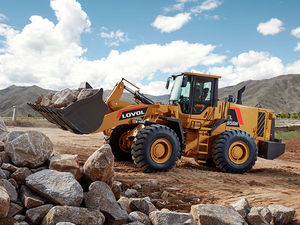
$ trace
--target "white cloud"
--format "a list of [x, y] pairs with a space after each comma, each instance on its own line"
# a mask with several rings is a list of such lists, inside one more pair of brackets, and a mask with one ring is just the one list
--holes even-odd
[[294, 29], [291, 31], [291, 34], [297, 38], [300, 38], [300, 27], [298, 27]]
[[219, 0], [206, 0], [201, 4], [191, 8], [191, 12], [196, 14], [201, 13], [204, 11], [208, 11], [216, 8], [220, 6], [223, 3]]
[[297, 42], [297, 46], [294, 48], [294, 51], [300, 51], [300, 42], [298, 44]]
[[257, 29], [258, 32], [264, 35], [274, 35], [284, 30], [283, 23], [282, 21], [276, 18], [271, 18], [269, 21], [260, 23], [258, 24]]
[[262, 52], [251, 51], [242, 53], [237, 56], [232, 58], [228, 66], [216, 67], [212, 67], [207, 70], [207, 73], [211, 74], [222, 75], [221, 83], [221, 87], [232, 85], [248, 80], [258, 80], [271, 78], [279, 75], [288, 74], [300, 74], [300, 60], [290, 64], [284, 65], [281, 59], [277, 57], [272, 56], [267, 52]]
[[152, 26], [158, 29], [162, 32], [166, 32], [167, 33], [172, 32], [178, 30], [191, 19], [190, 13], [179, 13], [173, 17], [167, 16], [163, 16], [161, 15], [157, 16], [155, 20], [152, 24]]
[[[96, 88], [102, 87], [106, 89], [112, 88], [116, 81], [118, 81], [121, 77], [125, 77], [135, 83], [142, 82], [147, 79], [151, 81], [151, 76], [157, 73], [164, 74], [177, 73], [190, 70], [192, 67], [212, 65], [223, 62], [226, 57], [212, 53], [216, 46], [197, 43], [191, 43], [183, 41], [174, 41], [163, 45], [157, 44], [144, 44], [127, 51], [121, 52], [112, 49], [108, 56], [98, 60], [89, 60], [82, 56], [88, 50], [81, 47], [80, 42], [80, 35], [89, 30], [91, 24], [86, 14], [75, 0], [51, 0], [51, 6], [57, 16], [58, 22], [56, 23], [37, 15], [30, 17], [29, 23], [21, 30], [16, 30], [5, 24], [0, 24], [0, 35], [4, 37], [5, 41], [4, 45], [0, 50], [0, 83], [1, 89], [11, 84], [22, 85], [30, 85], [35, 84], [45, 88], [54, 89], [59, 89], [67, 87], [73, 88], [77, 88], [80, 82], [85, 81], [89, 82]], [[144, 85], [146, 91], [153, 94], [157, 94], [157, 91], [152, 87], [157, 87], [161, 83], [153, 82], [148, 85]]]
[[198, 0], [176, 0], [177, 3], [174, 4], [164, 8], [165, 13], [166, 12], [175, 11], [182, 11], [184, 9], [185, 3], [189, 2], [193, 2]]
[[[105, 39], [105, 44], [109, 46], [119, 46], [121, 42], [122, 43], [125, 43], [129, 41], [128, 36], [128, 35], [120, 30], [116, 30], [118, 31], [104, 32], [104, 31], [100, 33], [100, 36]], [[102, 30], [106, 30], [104, 29], [102, 28]], [[106, 29], [107, 31], [107, 28]]]
[[[149, 85], [144, 85], [140, 83], [137, 83], [137, 86], [140, 87], [141, 92], [147, 94], [157, 95], [162, 95], [170, 93], [170, 90], [165, 89], [166, 81], [153, 81], [148, 84]], [[170, 84], [169, 89], [171, 86]]]

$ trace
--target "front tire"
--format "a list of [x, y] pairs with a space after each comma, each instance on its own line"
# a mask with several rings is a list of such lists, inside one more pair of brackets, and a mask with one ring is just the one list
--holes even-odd
[[130, 161], [132, 160], [131, 155], [131, 146], [122, 147], [123, 141], [122, 137], [124, 134], [125, 136], [127, 132], [133, 130], [135, 126], [131, 125], [124, 124], [116, 127], [113, 130], [110, 137], [108, 139], [108, 144], [111, 146], [112, 152], [115, 157], [116, 161]]
[[257, 155], [258, 153], [256, 144], [253, 138], [249, 134], [244, 131], [240, 130], [228, 130], [218, 136], [214, 143], [212, 152], [213, 160], [217, 168], [224, 172], [237, 173], [241, 174], [246, 172], [250, 170], [254, 165], [257, 159]]
[[157, 172], [168, 171], [173, 167], [180, 156], [180, 144], [179, 139], [177, 135], [173, 130], [168, 127], [163, 125], [156, 124], [154, 125], [146, 126], [137, 134], [136, 139], [133, 145], [131, 155], [132, 153], [132, 158], [137, 167], [142, 168], [146, 172]]

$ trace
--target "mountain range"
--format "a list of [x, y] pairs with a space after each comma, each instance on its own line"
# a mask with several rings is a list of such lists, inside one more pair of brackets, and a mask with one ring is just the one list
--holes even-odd
[[[300, 112], [300, 74], [292, 74], [290, 75], [283, 75], [263, 80], [251, 80], [245, 81], [233, 86], [224, 87], [219, 89], [219, 99], [224, 100], [226, 96], [231, 95], [236, 97], [238, 90], [244, 86], [247, 86], [242, 99], [244, 105], [254, 106], [258, 106], [275, 110], [276, 113], [285, 113]], [[0, 90], [0, 116], [12, 116], [12, 106], [17, 106], [17, 116], [40, 115], [34, 111], [25, 103], [29, 102], [33, 102], [41, 95], [47, 95], [50, 91], [40, 87], [33, 85], [35, 86], [24, 87], [12, 85], [7, 88]], [[166, 103], [168, 102], [169, 95], [154, 96], [150, 95], [145, 95], [154, 101]], [[129, 93], [123, 93], [122, 100], [132, 101], [132, 95]], [[104, 90], [104, 99], [110, 92], [110, 90]]]

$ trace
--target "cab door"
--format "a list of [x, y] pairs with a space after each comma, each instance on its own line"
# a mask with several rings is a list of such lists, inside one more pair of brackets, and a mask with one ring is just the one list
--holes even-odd
[[218, 85], [217, 79], [208, 77], [193, 76], [192, 85], [190, 97], [190, 108], [191, 128], [198, 129], [202, 127], [206, 127], [210, 125], [213, 121], [214, 107], [217, 103], [217, 89], [218, 91], [217, 83]]

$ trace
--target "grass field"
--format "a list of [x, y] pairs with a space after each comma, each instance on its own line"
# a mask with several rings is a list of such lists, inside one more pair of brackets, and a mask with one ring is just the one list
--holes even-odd
[[296, 130], [294, 131], [279, 131], [275, 132], [275, 137], [279, 139], [283, 139], [281, 140], [285, 141], [289, 140], [300, 137], [300, 130]]

